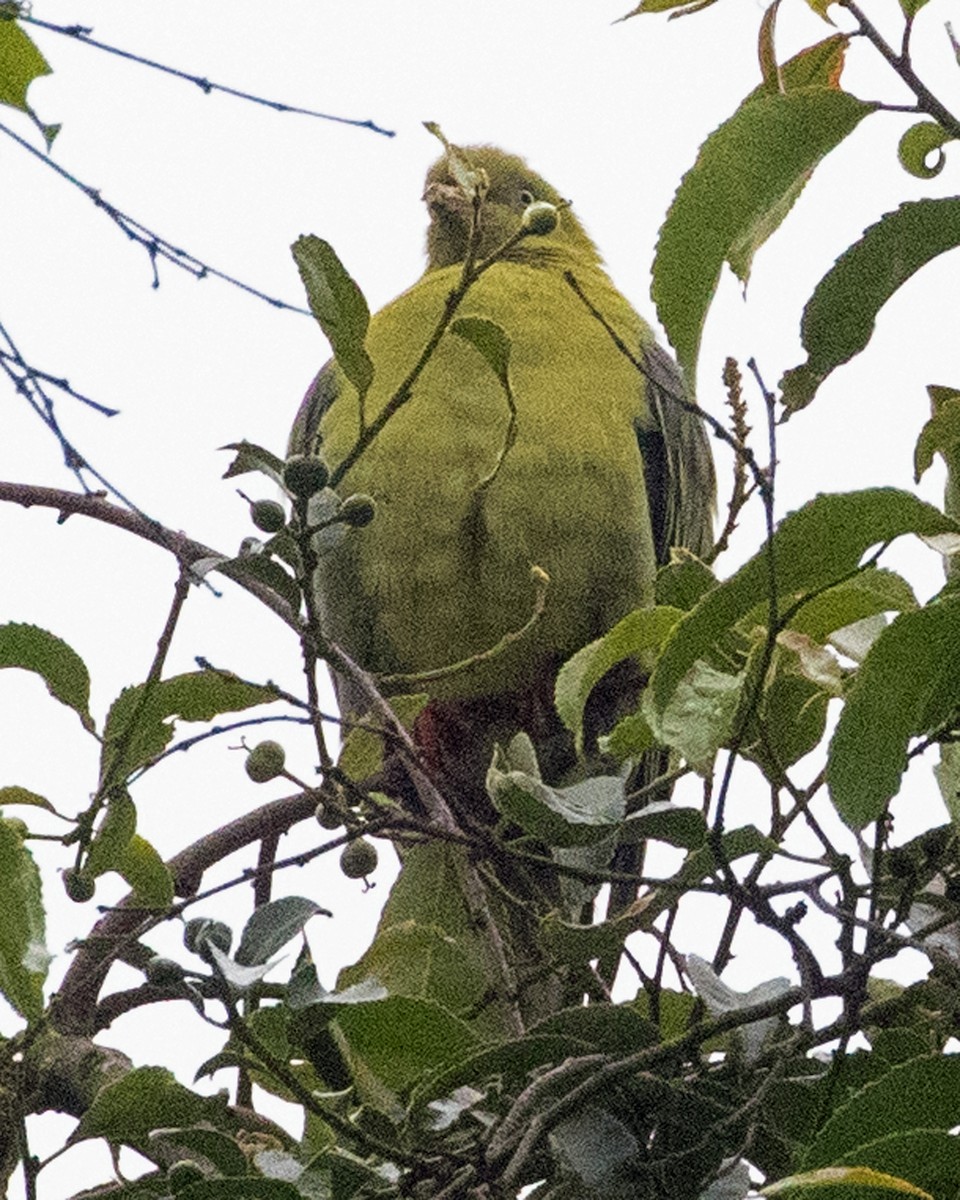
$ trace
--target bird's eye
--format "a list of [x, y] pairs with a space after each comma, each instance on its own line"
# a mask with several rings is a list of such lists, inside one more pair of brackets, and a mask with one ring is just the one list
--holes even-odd
[[520, 191], [519, 196], [520, 201], [524, 206], [528, 206], [534, 202], [534, 194], [528, 189], [524, 189]]

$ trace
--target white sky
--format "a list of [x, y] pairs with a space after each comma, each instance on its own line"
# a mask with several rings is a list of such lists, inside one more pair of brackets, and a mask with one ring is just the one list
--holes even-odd
[[[512, 0], [261, 4], [246, 0], [36, 1], [34, 14], [53, 23], [89, 25], [106, 42], [272, 100], [379, 123], [398, 132], [394, 139], [213, 94], [42, 30], [31, 30], [55, 72], [34, 84], [29, 97], [45, 121], [64, 123], [52, 157], [117, 207], [200, 259], [274, 296], [303, 303], [288, 245], [301, 233], [316, 232], [334, 245], [375, 309], [415, 280], [423, 263], [422, 176], [439, 149], [420, 122], [435, 119], [455, 142], [489, 141], [523, 154], [575, 204], [620, 286], [650, 320], [649, 271], [659, 224], [701, 141], [759, 80], [755, 45], [762, 7], [756, 0], [728, 0], [683, 21], [646, 17], [614, 26], [627, 0]], [[328, 351], [311, 319], [278, 310], [214, 279], [200, 282], [164, 263], [154, 291], [147, 256], [83, 196], [0, 134], [0, 317], [27, 359], [123, 414], [107, 421], [64, 397], [57, 402], [61, 425], [91, 462], [148, 514], [228, 552], [252, 531], [217, 447], [244, 437], [282, 452], [298, 399]], [[884, 484], [912, 487], [912, 445], [927, 414], [926, 383], [960, 384], [954, 253], [928, 267], [883, 311], [869, 351], [833, 376], [813, 406], [781, 431], [778, 504], [781, 514], [818, 492]], [[797, 327], [803, 304], [833, 259], [873, 221], [905, 199], [957, 192], [956, 154], [932, 184], [912, 179], [896, 165], [896, 141], [911, 117], [879, 113], [820, 168], [782, 231], [759, 255], [745, 305], [733, 277], [724, 276], [703, 342], [700, 402], [722, 414], [719, 374], [725, 355], [756, 356], [769, 386], [800, 359]], [[158, 550], [96, 523], [0, 506], [0, 618], [32, 621], [64, 637], [86, 658], [93, 677], [93, 710], [100, 719], [119, 688], [144, 677], [172, 594], [175, 564]], [[82, 809], [95, 780], [96, 747], [34, 678], [0, 672], [0, 784], [19, 783], [47, 795], [66, 812]], [[142, 831], [166, 856], [208, 828], [283, 791], [253, 787], [224, 743], [208, 743], [138, 787]], [[298, 687], [298, 652], [294, 640], [253, 601], [225, 583], [223, 599], [196, 590], [175, 638], [168, 671], [190, 670], [198, 653], [247, 677]], [[390, 874], [365, 896], [326, 860], [277, 881], [278, 891], [303, 891], [335, 910], [337, 920], [310, 928], [324, 983], [368, 941]], [[5, 380], [0, 380], [0, 478], [72, 488], [55, 442]], [[144, 1062], [165, 1062], [186, 1078], [217, 1042], [195, 1043], [184, 1006], [165, 1005], [129, 1019], [102, 1039]], [[931, 0], [916, 23], [918, 68], [956, 113], [960, 90], [942, 25], [954, 9], [949, 0]], [[53, 952], [87, 929], [94, 913], [64, 903], [54, 869], [66, 860], [43, 845]], [[909, 99], [888, 67], [866, 45], [853, 46], [845, 81], [863, 98]], [[41, 1197], [56, 1197], [109, 1174], [107, 1155], [97, 1153], [83, 1177], [72, 1154], [41, 1176]], [[795, 0], [780, 15], [781, 58], [831, 31]], [[938, 586], [938, 561], [915, 547], [898, 558], [925, 596]], [[929, 775], [920, 767], [917, 813], [902, 812], [904, 835], [931, 819]], [[754, 514], [720, 571], [727, 573], [756, 547], [760, 514]], [[309, 771], [310, 739], [278, 725], [295, 770]], [[35, 1123], [40, 1154], [55, 1146], [72, 1121]], [[762, 978], [746, 953], [728, 978], [747, 988]], [[887, 1], [868, 6], [895, 39], [897, 5]], [[29, 122], [4, 109], [0, 121], [37, 143]], [[942, 478], [932, 470], [920, 492], [937, 501]], [[239, 484], [253, 495], [270, 495], [250, 477]]]

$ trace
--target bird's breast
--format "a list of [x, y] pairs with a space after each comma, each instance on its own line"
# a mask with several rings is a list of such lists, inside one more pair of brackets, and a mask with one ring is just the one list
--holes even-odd
[[[464, 301], [459, 315], [485, 318], [500, 325], [509, 340], [508, 390], [476, 348], [449, 329], [414, 385], [410, 399], [393, 415], [344, 478], [343, 492], [366, 491], [378, 501], [375, 521], [348, 536], [322, 563], [319, 589], [329, 631], [375, 672], [420, 672], [481, 654], [528, 620], [535, 597], [530, 568], [536, 564], [551, 576], [545, 615], [536, 631], [504, 654], [433, 686], [437, 695], [499, 690], [543, 660], [559, 661], [652, 596], [654, 557], [641, 460], [634, 427], [646, 419], [642, 378], [557, 272], [500, 263], [481, 277]], [[365, 421], [372, 422], [406, 377], [433, 331], [457, 272], [435, 271], [374, 318], [367, 343], [377, 374], [365, 404]], [[324, 453], [331, 467], [349, 453], [360, 428], [356, 394], [345, 385], [323, 423]], [[583, 285], [589, 295], [591, 282], [620, 335], [637, 343], [650, 332], [598, 270]]]

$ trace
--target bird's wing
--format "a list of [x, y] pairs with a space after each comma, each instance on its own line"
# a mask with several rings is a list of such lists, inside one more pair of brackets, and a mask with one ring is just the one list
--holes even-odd
[[637, 434], [643, 459], [654, 543], [658, 564], [669, 562], [671, 546], [684, 546], [702, 558], [712, 549], [716, 486], [715, 470], [706, 431], [701, 420], [677, 401], [688, 397], [679, 369], [670, 355], [658, 345], [652, 343], [643, 349], [648, 404], [655, 421], [654, 429], [638, 428]]
[[321, 369], [307, 390], [295, 419], [288, 442], [288, 456], [296, 454], [314, 454], [318, 452], [319, 442], [319, 429], [323, 417], [338, 396], [341, 385], [341, 378], [335, 360], [331, 358]]

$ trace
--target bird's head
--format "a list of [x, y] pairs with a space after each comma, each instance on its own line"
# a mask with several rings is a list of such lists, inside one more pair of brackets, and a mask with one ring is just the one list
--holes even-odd
[[483, 259], [501, 246], [520, 229], [525, 211], [537, 201], [562, 206], [555, 229], [545, 234], [531, 234], [520, 241], [506, 257], [532, 263], [544, 263], [573, 256], [598, 263], [600, 256], [588, 235], [558, 191], [528, 167], [522, 158], [488, 145], [456, 148], [457, 162], [453, 162], [447, 152], [428, 170], [423, 197], [431, 214], [427, 237], [428, 271], [465, 261], [474, 211], [472, 188], [463, 181], [464, 163], [486, 185], [480, 209], [477, 257]]

